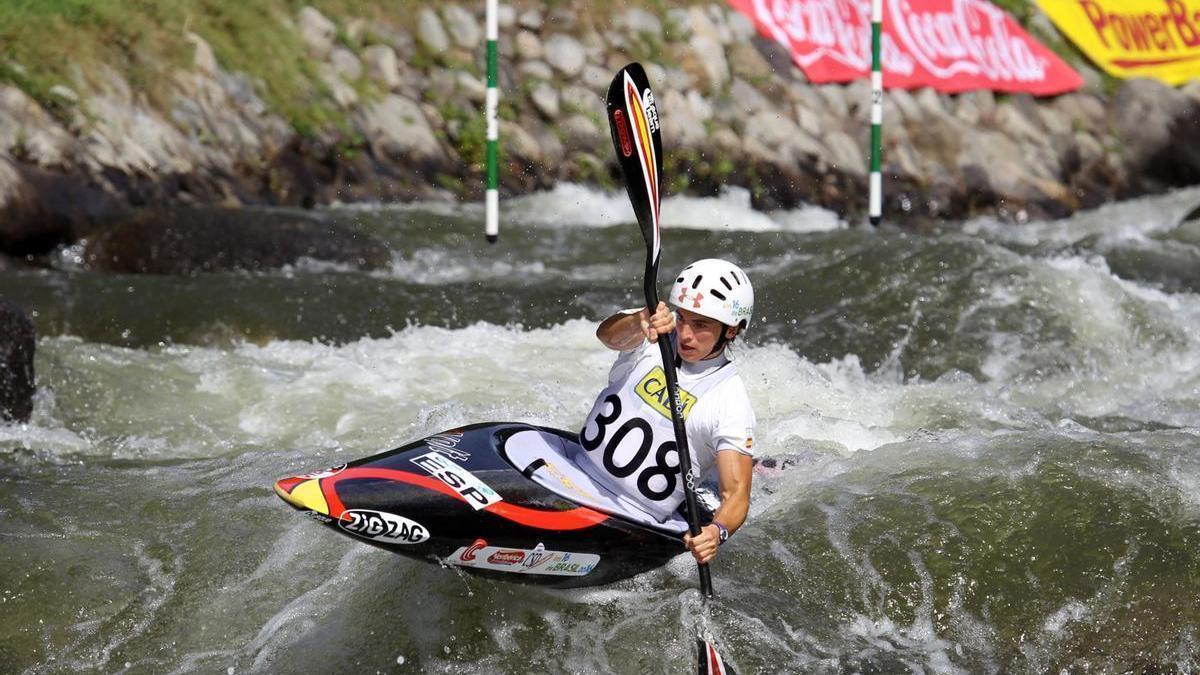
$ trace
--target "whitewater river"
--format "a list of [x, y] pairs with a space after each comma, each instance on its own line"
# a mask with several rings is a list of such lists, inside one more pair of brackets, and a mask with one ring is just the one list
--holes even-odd
[[[389, 269], [367, 273], [314, 263], [269, 274], [215, 274], [184, 278], [100, 275], [80, 269], [73, 250], [62, 251], [51, 270], [0, 273], [0, 292], [32, 312], [39, 331], [36, 410], [30, 424], [0, 427], [0, 673], [183, 672], [683, 673], [693, 668], [692, 637], [701, 615], [689, 556], [626, 582], [594, 589], [551, 591], [469, 577], [363, 545], [307, 520], [272, 494], [274, 479], [352, 459], [472, 421], [519, 420], [574, 429], [587, 412], [613, 358], [592, 337], [596, 319], [638, 302], [644, 248], [624, 197], [567, 187], [507, 203], [500, 244], [487, 246], [476, 206], [330, 209], [326, 217], [386, 239], [395, 251]], [[1061, 222], [1012, 225], [974, 220], [933, 236], [851, 227], [819, 208], [770, 215], [751, 211], [744, 193], [664, 204], [664, 279], [693, 258], [724, 254], [747, 267], [759, 297], [756, 321], [736, 356], [759, 419], [752, 516], [714, 564], [716, 594], [706, 622], [741, 672], [1095, 672], [1200, 670], [1200, 221], [1181, 222], [1200, 202], [1200, 189], [1105, 207]]]

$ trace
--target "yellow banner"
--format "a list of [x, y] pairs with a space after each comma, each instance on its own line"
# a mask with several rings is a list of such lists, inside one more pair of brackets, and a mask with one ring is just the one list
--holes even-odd
[[1200, 0], [1038, 0], [1038, 4], [1062, 32], [1068, 36], [1084, 53], [1108, 73], [1120, 78], [1151, 77], [1176, 85], [1200, 77]]

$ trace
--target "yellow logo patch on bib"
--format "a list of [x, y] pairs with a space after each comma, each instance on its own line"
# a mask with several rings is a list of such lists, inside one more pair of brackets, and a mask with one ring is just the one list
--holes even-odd
[[[665, 373], [661, 366], [656, 366], [636, 385], [635, 390], [638, 396], [655, 410], [667, 418], [671, 418], [670, 402]], [[682, 416], [685, 420], [693, 405], [697, 401], [696, 397], [679, 387], [678, 394], [683, 407]]]

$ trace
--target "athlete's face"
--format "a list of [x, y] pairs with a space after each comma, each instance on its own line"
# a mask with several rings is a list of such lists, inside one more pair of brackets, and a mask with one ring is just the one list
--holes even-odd
[[727, 339], [733, 337], [738, 333], [738, 328], [726, 326], [718, 321], [692, 312], [685, 309], [678, 309], [677, 332], [678, 337], [679, 355], [686, 362], [693, 363], [704, 359], [709, 356], [717, 342], [721, 332], [725, 331]]

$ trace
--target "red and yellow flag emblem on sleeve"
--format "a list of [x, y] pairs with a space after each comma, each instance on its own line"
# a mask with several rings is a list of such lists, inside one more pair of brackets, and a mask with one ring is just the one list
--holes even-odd
[[1119, 78], [1151, 77], [1175, 85], [1200, 77], [1200, 0], [1038, 0], [1038, 4], [1060, 30], [1070, 38], [1084, 53], [1109, 74]]

